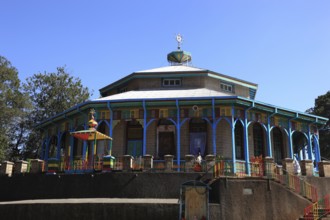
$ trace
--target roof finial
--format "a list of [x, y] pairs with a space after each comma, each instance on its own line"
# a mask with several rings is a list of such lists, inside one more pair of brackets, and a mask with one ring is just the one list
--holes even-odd
[[178, 44], [178, 48], [177, 50], [172, 52], [167, 55], [167, 59], [171, 65], [189, 65], [189, 64], [191, 61], [191, 54], [188, 52], [181, 50], [181, 45], [183, 41], [183, 38], [181, 34], [177, 34], [176, 36], [176, 40]]
[[181, 34], [177, 34], [176, 36], [176, 40], [178, 43], [178, 50], [180, 50], [183, 39]]

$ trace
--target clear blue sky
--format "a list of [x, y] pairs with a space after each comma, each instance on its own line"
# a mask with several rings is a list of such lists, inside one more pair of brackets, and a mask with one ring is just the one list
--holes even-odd
[[193, 66], [203, 68], [259, 84], [256, 100], [293, 110], [302, 111], [314, 106], [314, 99], [330, 90], [330, 0], [230, 0], [199, 1], [195, 0], [169, 1], [154, 0], [144, 1], [124, 0], [120, 1], [54, 0], [0, 0], [0, 55], [5, 56], [19, 70], [19, 76], [22, 81], [38, 72], [56, 72], [56, 67], [66, 65], [68, 72], [75, 77], [79, 77], [84, 85], [95, 91], [92, 99], [99, 97], [99, 89], [135, 71], [149, 69], [168, 65], [166, 55], [177, 48], [175, 37], [176, 33], [181, 33], [184, 38], [182, 49], [192, 52]]

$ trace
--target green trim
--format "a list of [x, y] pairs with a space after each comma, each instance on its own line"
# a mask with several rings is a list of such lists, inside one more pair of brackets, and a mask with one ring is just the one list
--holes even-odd
[[278, 109], [278, 114], [284, 116], [291, 117], [289, 118], [294, 118], [296, 115], [296, 113], [292, 113]]
[[129, 107], [138, 107], [142, 108], [143, 106], [142, 107], [142, 102], [124, 102], [120, 103], [113, 103], [110, 105], [114, 108]]
[[211, 105], [212, 103], [212, 101], [210, 100], [204, 100], [200, 101], [179, 101], [179, 105], [182, 106], [186, 106], [201, 105]]
[[158, 102], [160, 101], [156, 101], [154, 102], [146, 102], [146, 106], [149, 107], [162, 106], [160, 107], [168, 106], [173, 107], [171, 106], [176, 106], [176, 102], [174, 101], [164, 101]]
[[215, 104], [217, 105], [218, 104], [222, 105], [223, 104], [228, 104], [226, 105], [231, 104], [235, 104], [235, 100], [228, 99], [230, 100], [227, 99], [225, 100], [215, 100]]
[[274, 112], [274, 108], [268, 107], [262, 105], [256, 104], [255, 107], [256, 109], [264, 111], [269, 113], [273, 113]]

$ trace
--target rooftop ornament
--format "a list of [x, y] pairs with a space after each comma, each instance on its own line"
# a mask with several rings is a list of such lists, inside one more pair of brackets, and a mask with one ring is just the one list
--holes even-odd
[[90, 119], [88, 123], [89, 127], [89, 130], [96, 130], [96, 129], [98, 125], [98, 124], [95, 120], [94, 118], [95, 110], [93, 109], [90, 110], [91, 120]]
[[96, 130], [98, 124], [94, 118], [95, 111], [96, 110], [92, 109], [90, 111], [91, 116], [91, 120], [88, 121], [89, 129], [87, 130], [83, 130], [69, 133], [76, 138], [87, 141], [94, 141], [94, 152], [96, 152], [96, 141], [99, 140], [112, 140], [112, 138]]
[[176, 36], [176, 40], [178, 44], [178, 48], [177, 50], [172, 52], [167, 55], [167, 59], [170, 64], [173, 65], [188, 65], [191, 61], [192, 60], [191, 53], [190, 53], [186, 51], [181, 50], [181, 46], [183, 41], [183, 38], [181, 34], [177, 34]]

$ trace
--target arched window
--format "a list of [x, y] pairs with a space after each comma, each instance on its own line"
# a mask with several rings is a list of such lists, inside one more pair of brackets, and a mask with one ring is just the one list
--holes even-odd
[[176, 153], [175, 140], [175, 134], [174, 136], [175, 131], [175, 127], [171, 121], [166, 119], [161, 119], [158, 121], [157, 134], [158, 138], [157, 153], [157, 158], [162, 159], [165, 157], [163, 156], [169, 154], [171, 155], [175, 155]]
[[235, 145], [236, 159], [243, 160], [245, 159], [244, 150], [243, 130], [243, 126], [241, 122], [239, 121], [238, 121], [235, 126]]
[[278, 128], [274, 128], [273, 131], [273, 141], [274, 155], [274, 159], [277, 164], [282, 164], [282, 159], [284, 158], [283, 151], [283, 138], [281, 130]]
[[263, 131], [261, 125], [258, 123], [254, 123], [253, 126], [253, 133], [254, 151], [254, 156], [261, 156], [259, 155], [265, 156], [264, 151], [264, 142]]
[[190, 138], [190, 153], [196, 156], [197, 155], [201, 154], [201, 156], [205, 156], [207, 153], [207, 123], [205, 120], [198, 118], [195, 118], [191, 119], [189, 124]]
[[308, 158], [308, 156], [305, 149], [306, 149], [307, 145], [308, 145], [308, 141], [304, 133], [296, 131], [296, 132], [293, 133], [292, 138], [293, 144], [293, 148], [294, 154], [299, 158], [297, 159], [302, 160]]

